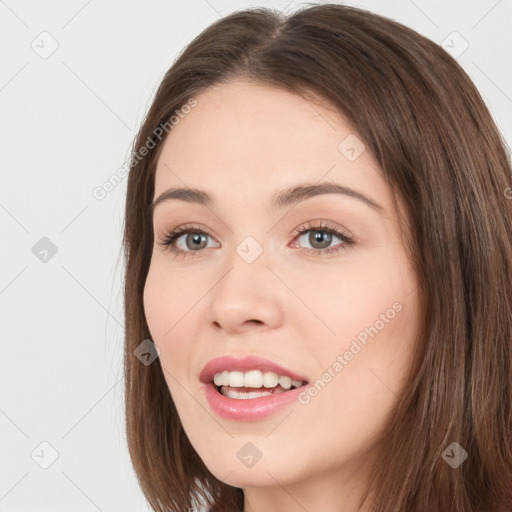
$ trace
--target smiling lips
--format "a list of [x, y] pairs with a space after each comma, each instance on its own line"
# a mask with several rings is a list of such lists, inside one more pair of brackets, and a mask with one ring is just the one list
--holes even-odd
[[252, 356], [239, 359], [229, 356], [224, 356], [211, 361], [201, 370], [200, 378], [210, 406], [214, 412], [228, 419], [247, 421], [264, 418], [289, 404], [297, 398], [299, 389], [307, 383], [307, 379], [271, 361]]

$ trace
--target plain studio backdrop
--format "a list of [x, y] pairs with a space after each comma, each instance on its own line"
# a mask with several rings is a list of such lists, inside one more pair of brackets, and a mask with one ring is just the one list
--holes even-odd
[[[0, 252], [1, 375], [0, 414], [0, 511], [149, 511], [132, 470], [124, 437], [122, 356], [123, 342], [122, 278], [124, 269], [121, 250], [126, 177], [120, 178], [116, 187], [108, 184], [126, 172], [130, 146], [158, 85], [180, 50], [212, 22], [234, 11], [255, 5], [293, 12], [302, 2], [285, 0], [256, 2], [219, 0], [162, 1], [78, 0], [59, 2], [7, 0], [0, 3], [0, 170], [0, 230], [3, 248]], [[411, 0], [367, 1], [349, 3], [400, 21], [441, 45], [455, 57], [476, 84], [510, 148], [512, 140], [512, 0], [444, 1]]]

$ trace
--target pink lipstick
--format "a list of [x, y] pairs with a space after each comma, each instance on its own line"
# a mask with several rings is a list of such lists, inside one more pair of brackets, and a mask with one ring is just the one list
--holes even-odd
[[[272, 361], [254, 356], [249, 356], [240, 359], [230, 356], [224, 356], [212, 360], [204, 366], [200, 374], [200, 378], [209, 405], [212, 410], [223, 418], [241, 421], [253, 421], [265, 418], [284, 408], [297, 400], [298, 396], [308, 382], [306, 378]], [[242, 374], [258, 369], [257, 375], [273, 372], [271, 387], [256, 386], [244, 387]], [[237, 372], [238, 383], [234, 386], [216, 385], [213, 381], [215, 375], [223, 373]], [[265, 396], [249, 397], [265, 393]], [[292, 388], [287, 390], [290, 386], [290, 382], [294, 382]], [[279, 383], [276, 379], [277, 374], [280, 378]], [[230, 391], [228, 397], [225, 389]]]

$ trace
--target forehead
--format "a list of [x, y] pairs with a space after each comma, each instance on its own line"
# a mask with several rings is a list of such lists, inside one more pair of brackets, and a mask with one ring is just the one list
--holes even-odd
[[[276, 88], [244, 80], [235, 81], [212, 86], [195, 97], [197, 104], [173, 128], [165, 141], [157, 166], [155, 181], [155, 196], [170, 186], [185, 186], [207, 188], [215, 195], [221, 195], [227, 189], [244, 194], [258, 191], [257, 196], [270, 195], [276, 190], [290, 186], [302, 181], [319, 181], [323, 178], [360, 190], [371, 190], [373, 197], [380, 197], [380, 204], [389, 202], [389, 192], [376, 162], [362, 140], [339, 112], [322, 99], [312, 96], [307, 98]], [[356, 157], [346, 151], [352, 148], [356, 151]]]

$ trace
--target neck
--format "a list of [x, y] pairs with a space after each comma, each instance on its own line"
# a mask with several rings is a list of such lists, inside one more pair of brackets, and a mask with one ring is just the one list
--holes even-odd
[[363, 465], [359, 462], [335, 470], [331, 469], [321, 473], [316, 473], [304, 480], [289, 482], [269, 473], [276, 486], [244, 488], [244, 512], [301, 512], [317, 510], [324, 512], [370, 512], [370, 504], [368, 498], [360, 509], [359, 502], [365, 489], [363, 488], [366, 481], [364, 477], [368, 471], [368, 462]]

